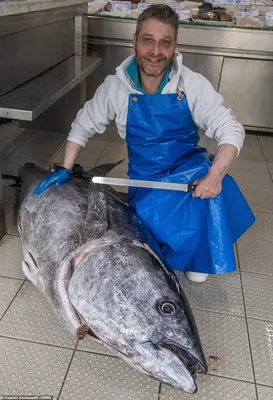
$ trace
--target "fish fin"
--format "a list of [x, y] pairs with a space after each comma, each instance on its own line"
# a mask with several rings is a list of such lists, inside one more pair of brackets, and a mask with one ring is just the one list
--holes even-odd
[[121, 164], [124, 160], [125, 159], [123, 159], [113, 163], [102, 164], [95, 167], [88, 171], [88, 173], [90, 177], [97, 176], [107, 176], [112, 169]]
[[108, 185], [104, 185], [104, 190], [109, 194], [120, 202], [126, 205], [128, 204], [128, 194], [123, 192], [119, 192], [114, 189], [110, 186]]
[[[94, 176], [107, 176], [112, 169], [121, 164], [124, 160], [125, 159], [123, 159], [113, 163], [102, 164], [95, 167], [88, 171], [89, 177], [91, 178]], [[127, 205], [128, 203], [128, 195], [125, 193], [119, 192], [108, 185], [104, 185], [104, 190], [109, 194], [122, 203]]]

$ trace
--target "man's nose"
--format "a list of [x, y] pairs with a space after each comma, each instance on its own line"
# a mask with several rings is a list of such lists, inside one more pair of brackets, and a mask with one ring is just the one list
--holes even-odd
[[161, 52], [160, 49], [159, 43], [155, 41], [153, 44], [153, 51], [155, 55], [157, 55]]

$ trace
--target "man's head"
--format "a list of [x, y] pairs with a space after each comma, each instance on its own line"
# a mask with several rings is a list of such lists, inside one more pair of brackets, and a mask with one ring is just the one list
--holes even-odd
[[156, 5], [152, 5], [142, 12], [137, 21], [136, 31], [133, 40], [134, 49], [136, 56], [136, 61], [139, 67], [146, 75], [156, 77], [162, 75], [168, 68], [172, 61], [177, 43], [177, 38], [179, 23], [179, 18], [176, 12], [171, 7], [161, 4]]

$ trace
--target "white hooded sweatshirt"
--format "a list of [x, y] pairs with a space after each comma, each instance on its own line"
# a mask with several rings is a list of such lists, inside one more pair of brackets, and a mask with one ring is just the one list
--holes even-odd
[[[182, 64], [182, 55], [178, 52], [176, 52], [169, 77], [169, 81], [162, 90], [162, 94], [176, 93], [178, 89], [185, 92], [192, 117], [197, 126], [203, 130], [207, 136], [214, 139], [218, 142], [218, 146], [224, 144], [231, 144], [236, 146], [239, 154], [244, 140], [245, 134], [243, 126], [236, 119], [231, 110], [225, 107], [223, 99], [221, 95], [215, 91], [210, 82], [203, 76], [190, 70]], [[129, 94], [134, 93], [143, 94], [135, 89], [134, 84], [131, 80], [127, 72], [127, 68], [135, 56], [131, 55], [116, 70], [116, 74], [107, 76], [105, 80], [98, 88], [93, 98], [85, 103], [84, 107], [80, 110], [72, 124], [68, 140], [79, 144], [84, 147], [87, 143], [89, 138], [98, 133], [102, 134], [111, 120], [115, 120], [120, 137], [125, 139], [126, 135], [126, 125], [128, 109], [128, 98]]]

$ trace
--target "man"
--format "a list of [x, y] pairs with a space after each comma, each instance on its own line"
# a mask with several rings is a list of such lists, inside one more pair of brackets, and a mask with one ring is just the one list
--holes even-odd
[[[50, 185], [54, 183], [58, 186], [70, 178], [73, 166], [81, 149], [95, 133], [103, 133], [110, 121], [115, 119], [120, 136], [127, 140], [129, 163], [128, 176], [133, 179], [162, 180], [173, 182], [190, 183], [197, 185], [192, 195], [188, 193], [160, 190], [134, 188], [129, 190], [129, 205], [155, 237], [160, 245], [162, 253], [171, 267], [185, 271], [189, 279], [198, 282], [205, 281], [209, 273], [213, 274], [230, 272], [236, 269], [233, 251], [233, 243], [254, 223], [254, 217], [233, 179], [226, 174], [242, 147], [245, 134], [243, 127], [235, 118], [231, 111], [224, 106], [222, 98], [204, 77], [191, 71], [182, 64], [182, 55], [176, 51], [179, 20], [177, 15], [168, 5], [152, 5], [139, 16], [133, 42], [135, 55], [128, 58], [118, 67], [114, 76], [108, 76], [97, 90], [93, 99], [87, 102], [77, 115], [68, 138], [62, 170], [56, 172], [47, 178], [36, 188], [35, 193], [39, 194]], [[204, 148], [197, 146], [199, 139], [197, 126], [203, 129], [207, 136], [217, 140], [218, 148], [214, 159]]]

